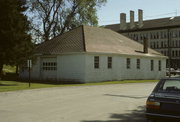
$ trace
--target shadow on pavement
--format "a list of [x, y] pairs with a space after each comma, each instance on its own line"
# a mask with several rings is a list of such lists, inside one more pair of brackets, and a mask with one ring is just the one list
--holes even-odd
[[129, 112], [131, 113], [124, 113], [122, 114], [114, 113], [110, 115], [110, 119], [108, 120], [103, 121], [105, 120], [85, 120], [81, 122], [147, 122], [145, 116], [145, 106], [140, 106], [136, 109], [138, 110], [133, 110]]
[[1, 84], [0, 82], [0, 86], [17, 86], [17, 84]]
[[109, 94], [105, 94], [103, 95], [109, 96], [122, 97], [128, 98], [139, 99], [147, 98], [149, 96], [140, 96], [142, 97], [136, 96], [132, 96], [120, 95], [115, 95]]

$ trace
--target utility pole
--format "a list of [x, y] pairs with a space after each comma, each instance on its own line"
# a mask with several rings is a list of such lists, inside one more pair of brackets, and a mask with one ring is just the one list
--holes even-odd
[[[169, 63], [168, 61], [169, 73], [169, 77], [171, 77], [171, 61], [172, 57], [171, 50], [171, 42], [172, 34], [170, 30], [170, 28], [168, 28], [167, 32], [168, 30], [168, 51], [169, 61], [168, 59]], [[173, 21], [175, 17], [171, 17], [169, 20], [169, 24]]]
[[29, 83], [29, 87], [31, 87], [31, 81], [30, 83], [31, 79], [30, 80], [31, 72], [30, 74], [31, 70], [30, 72], [32, 65], [32, 60], [28, 60], [27, 63], [29, 76], [28, 79]]
[[169, 77], [171, 77], [171, 33], [169, 28], [168, 31], [168, 58], [169, 56], [168, 63], [169, 73]]

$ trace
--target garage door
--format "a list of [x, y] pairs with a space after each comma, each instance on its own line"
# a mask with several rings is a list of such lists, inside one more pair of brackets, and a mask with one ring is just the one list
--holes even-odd
[[57, 59], [55, 58], [42, 58], [41, 61], [41, 78], [44, 80], [56, 80], [57, 76]]

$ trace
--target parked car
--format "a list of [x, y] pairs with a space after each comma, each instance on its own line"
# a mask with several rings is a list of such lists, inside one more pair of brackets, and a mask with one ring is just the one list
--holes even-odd
[[161, 119], [168, 121], [166, 120], [170, 121], [171, 119], [173, 120], [172, 122], [176, 121], [180, 122], [180, 78], [167, 78], [165, 79], [161, 79], [156, 86], [148, 98], [146, 102], [146, 118], [149, 120], [154, 121], [163, 120]]
[[180, 75], [180, 69], [176, 69], [172, 68], [168, 69], [170, 68], [166, 68], [166, 74], [168, 77], [169, 73], [172, 75]]

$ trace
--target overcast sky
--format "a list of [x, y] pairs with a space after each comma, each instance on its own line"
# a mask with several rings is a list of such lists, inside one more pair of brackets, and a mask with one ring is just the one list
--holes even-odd
[[137, 17], [138, 9], [142, 9], [143, 11], [144, 16], [144, 20], [158, 18], [170, 17], [175, 16], [180, 16], [180, 0], [107, 0], [107, 2], [105, 6], [101, 7], [98, 11], [99, 25], [103, 25], [119, 23], [120, 15], [120, 13], [126, 13], [127, 19], [128, 22], [129, 20], [129, 11], [131, 10], [135, 11], [135, 18], [137, 21]]

